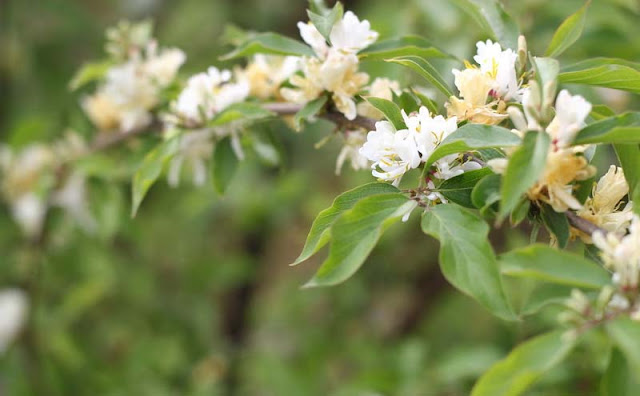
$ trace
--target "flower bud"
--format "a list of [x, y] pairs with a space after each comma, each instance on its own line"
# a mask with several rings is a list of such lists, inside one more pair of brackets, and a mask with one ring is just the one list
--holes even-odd
[[524, 35], [520, 35], [518, 39], [518, 59], [517, 68], [520, 75], [525, 71], [527, 62], [527, 52], [528, 52], [526, 39]]

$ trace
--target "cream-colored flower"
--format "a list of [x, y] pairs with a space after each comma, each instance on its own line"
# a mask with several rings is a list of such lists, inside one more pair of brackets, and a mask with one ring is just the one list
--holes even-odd
[[621, 287], [622, 291], [633, 290], [637, 290], [640, 282], [640, 217], [636, 215], [633, 218], [628, 235], [620, 237], [613, 233], [604, 234], [600, 232], [593, 233], [593, 243], [601, 250], [605, 265], [614, 272], [613, 281]]
[[501, 101], [495, 101], [487, 103], [493, 82], [488, 74], [477, 68], [472, 67], [461, 71], [454, 69], [455, 84], [459, 91], [462, 99], [452, 96], [446, 106], [449, 117], [454, 116], [461, 120], [468, 120], [473, 123], [492, 125], [498, 124], [507, 118], [506, 109], [506, 105]]
[[278, 56], [257, 54], [245, 69], [238, 69], [236, 72], [238, 81], [246, 81], [250, 89], [250, 95], [258, 98], [264, 100], [271, 98], [279, 98], [281, 85], [295, 73], [300, 67], [300, 58], [291, 56]]
[[377, 40], [379, 34], [375, 31], [371, 30], [369, 21], [365, 20], [361, 21], [358, 18], [353, 12], [347, 10], [344, 14], [342, 19], [333, 26], [330, 35], [330, 39], [332, 47], [346, 53], [355, 53], [367, 47]]
[[572, 150], [551, 150], [548, 154], [543, 174], [533, 187], [526, 193], [530, 200], [544, 202], [550, 205], [556, 212], [564, 212], [570, 208], [576, 210], [581, 209], [582, 205], [573, 195], [573, 182], [578, 181], [585, 180], [593, 176], [595, 172], [595, 168], [589, 164], [584, 156], [578, 155]]
[[[592, 196], [586, 200], [583, 208], [576, 212], [579, 216], [589, 221], [610, 232], [617, 233], [624, 233], [633, 219], [632, 202], [627, 203], [623, 209], [621, 200], [628, 194], [629, 190], [622, 168], [611, 165], [610, 169], [598, 182], [594, 187], [592, 191]], [[581, 232], [580, 235], [584, 241], [591, 244], [591, 237]]]
[[[367, 89], [367, 96], [391, 100], [393, 99], [393, 93], [400, 94], [400, 84], [396, 81], [385, 78], [376, 78], [373, 82]], [[378, 110], [368, 102], [365, 101], [357, 104], [357, 114], [361, 116], [378, 120], [384, 118], [383, 113]]]
[[558, 95], [556, 99], [556, 115], [547, 128], [547, 131], [551, 136], [557, 146], [563, 148], [569, 146], [573, 141], [579, 130], [586, 126], [585, 120], [591, 111], [592, 105], [581, 96], [577, 95], [573, 96], [566, 90], [562, 90]]

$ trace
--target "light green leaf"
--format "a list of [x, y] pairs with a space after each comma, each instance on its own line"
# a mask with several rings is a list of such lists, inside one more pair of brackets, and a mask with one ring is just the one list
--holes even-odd
[[238, 166], [239, 161], [232, 147], [231, 138], [227, 137], [217, 142], [214, 148], [213, 158], [210, 162], [211, 166], [211, 171], [213, 183], [216, 190], [219, 194], [223, 194], [226, 190], [232, 179]]
[[422, 231], [440, 241], [439, 261], [442, 272], [446, 279], [455, 287], [474, 298], [495, 315], [507, 320], [514, 320], [515, 317], [505, 295], [496, 259], [488, 238], [489, 227], [484, 221], [471, 211], [454, 204], [443, 204], [436, 206], [425, 212], [422, 218]]
[[640, 394], [640, 378], [632, 374], [624, 355], [618, 348], [613, 348], [607, 370], [604, 374], [600, 384], [600, 396], [635, 396]]
[[416, 56], [422, 58], [435, 58], [456, 59], [451, 55], [446, 53], [437, 48], [428, 40], [422, 37], [414, 35], [403, 36], [403, 37], [380, 41], [371, 45], [357, 55], [364, 60], [387, 60], [393, 58], [412, 56]]
[[520, 138], [509, 130], [502, 127], [477, 124], [465, 124], [445, 138], [429, 157], [425, 165], [428, 167], [436, 161], [448, 155], [463, 152], [490, 148], [503, 147], [511, 147], [518, 146], [521, 142]]
[[132, 210], [131, 214], [134, 218], [141, 203], [149, 189], [157, 180], [160, 176], [165, 165], [177, 152], [179, 148], [180, 136], [175, 136], [162, 142], [146, 155], [137, 171], [135, 172], [132, 183]]
[[244, 57], [248, 57], [257, 54], [286, 55], [299, 56], [314, 56], [313, 50], [308, 46], [303, 43], [275, 33], [260, 33], [250, 38], [234, 50], [220, 58], [222, 60], [229, 60]]
[[592, 108], [590, 115], [593, 118], [597, 121], [611, 117], [615, 116], [616, 114], [612, 109], [605, 105], [599, 104], [597, 105], [593, 105]]
[[327, 41], [331, 40], [329, 37], [332, 29], [336, 22], [342, 19], [344, 11], [342, 3], [337, 2], [334, 6], [329, 12], [319, 13], [314, 12], [310, 10], [307, 11], [310, 20], [316, 28]]
[[549, 232], [554, 235], [558, 243], [559, 249], [564, 249], [568, 244], [570, 233], [569, 223], [565, 214], [556, 212], [551, 206], [545, 204], [541, 206], [541, 216], [544, 223]]
[[563, 285], [586, 288], [599, 289], [611, 283], [611, 277], [603, 268], [579, 255], [555, 249], [545, 245], [535, 245], [511, 251], [501, 256], [499, 260], [502, 273], [511, 277], [530, 278]]
[[471, 192], [479, 181], [488, 175], [492, 174], [491, 170], [487, 168], [480, 168], [482, 169], [472, 170], [444, 181], [434, 190], [439, 192], [450, 201], [468, 208], [474, 208], [471, 197]]
[[227, 124], [231, 122], [240, 120], [244, 123], [248, 123], [268, 118], [273, 117], [275, 114], [259, 105], [254, 103], [242, 102], [244, 103], [238, 103], [231, 105], [218, 114], [211, 120], [207, 124], [208, 127], [215, 127]]
[[640, 93], [640, 64], [631, 62], [625, 60], [610, 58], [595, 58], [577, 63], [561, 70], [559, 77], [560, 83], [572, 83], [599, 86], [623, 90], [635, 93]]
[[292, 265], [296, 265], [306, 260], [314, 254], [328, 242], [331, 238], [330, 233], [330, 229], [340, 215], [346, 211], [351, 209], [359, 201], [369, 196], [387, 193], [399, 193], [398, 189], [389, 184], [376, 182], [367, 184], [348, 191], [338, 196], [330, 207], [320, 212], [314, 221], [311, 228], [302, 251], [300, 255]]
[[[614, 146], [616, 154], [624, 171], [625, 177], [630, 187], [630, 191], [636, 191], [636, 194], [640, 188], [640, 144], [615, 144]], [[636, 210], [639, 205], [636, 205]]]
[[471, 199], [474, 206], [479, 209], [484, 209], [500, 200], [500, 196], [501, 176], [496, 174], [491, 174], [479, 181], [471, 192]]
[[518, 38], [520, 34], [518, 26], [514, 20], [507, 14], [502, 5], [498, 0], [450, 0], [470, 15], [481, 27], [483, 31], [490, 35], [494, 40], [498, 40], [503, 47], [510, 48], [516, 51]]
[[387, 193], [366, 197], [359, 201], [350, 209], [344, 212], [335, 222], [331, 228], [331, 237], [332, 241], [328, 257], [305, 287], [328, 286], [343, 282], [355, 273], [364, 262], [377, 243], [385, 229], [417, 205], [416, 201], [411, 201], [404, 195], [400, 193]]
[[396, 130], [401, 130], [406, 128], [404, 120], [401, 113], [401, 109], [393, 102], [382, 98], [374, 97], [364, 97], [365, 100], [378, 110], [383, 113], [386, 119], [392, 123]]
[[563, 305], [566, 303], [567, 299], [571, 292], [571, 287], [550, 283], [541, 283], [531, 292], [529, 297], [525, 302], [519, 311], [520, 315], [525, 316], [532, 315], [549, 305]]
[[507, 357], [492, 366], [478, 381], [473, 388], [470, 396], [517, 396], [524, 392], [545, 373], [565, 359], [574, 346], [576, 342], [564, 339], [562, 330], [557, 330], [528, 340], [511, 351]]
[[563, 53], [567, 49], [579, 39], [583, 31], [586, 19], [586, 13], [591, 1], [589, 0], [578, 11], [567, 18], [559, 27], [556, 31], [545, 53], [545, 56], [552, 57], [556, 57]]
[[636, 112], [631, 112], [619, 115], [615, 115], [611, 117], [602, 119], [587, 126], [578, 132], [574, 140], [573, 145], [578, 145], [602, 143], [627, 144], [640, 143], [640, 113]]
[[624, 316], [606, 324], [607, 331], [614, 342], [620, 349], [626, 357], [635, 378], [640, 378], [640, 322], [632, 320], [628, 317]]
[[101, 62], [93, 62], [84, 64], [75, 74], [69, 84], [69, 89], [74, 91], [91, 82], [102, 79], [113, 65], [113, 61], [103, 61]]
[[516, 207], [522, 196], [538, 179], [545, 167], [548, 152], [550, 144], [550, 138], [547, 133], [533, 132], [528, 132], [525, 136], [522, 144], [513, 154], [510, 159], [505, 173], [502, 179], [500, 217], [505, 217]]
[[[532, 65], [535, 72], [535, 77], [540, 89], [540, 96], [543, 100], [543, 102], [553, 103], [555, 102], [557, 87], [557, 81], [559, 70], [559, 63], [556, 59], [543, 57], [532, 57]], [[544, 89], [551, 84], [554, 89], [550, 92]], [[551, 116], [553, 114], [543, 114], [542, 117]]]
[[328, 98], [326, 95], [323, 95], [318, 98], [314, 100], [309, 102], [299, 111], [295, 114], [294, 119], [294, 123], [295, 129], [299, 131], [302, 127], [302, 123], [311, 119], [317, 115], [324, 107], [327, 102]]
[[404, 56], [402, 57], [388, 59], [387, 62], [396, 63], [407, 67], [413, 70], [423, 77], [439, 90], [447, 97], [453, 96], [453, 92], [437, 70], [426, 60], [423, 58], [415, 56]]

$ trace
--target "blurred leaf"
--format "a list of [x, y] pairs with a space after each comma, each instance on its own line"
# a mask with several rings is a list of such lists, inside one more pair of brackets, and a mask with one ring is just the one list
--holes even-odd
[[607, 331], [614, 342], [623, 353], [630, 365], [634, 378], [640, 378], [640, 322], [633, 320], [626, 316], [622, 316], [617, 319], [606, 324]]
[[[392, 90], [392, 100], [399, 108], [403, 110], [408, 114], [419, 111], [421, 104], [421, 99], [413, 92], [402, 91], [400, 95], [398, 95]], [[428, 103], [427, 107], [431, 106]]]
[[267, 166], [274, 167], [283, 166], [285, 161], [285, 151], [280, 140], [274, 130], [274, 128], [282, 127], [282, 123], [276, 122], [278, 123], [268, 123], [256, 125], [251, 129], [251, 140], [252, 146], [260, 161]]
[[374, 107], [381, 112], [382, 112], [387, 120], [392, 123], [396, 130], [406, 129], [406, 126], [403, 117], [401, 113], [401, 109], [394, 102], [382, 98], [374, 97], [365, 97], [364, 99], [368, 102]]
[[486, 222], [470, 211], [454, 204], [445, 204], [436, 206], [425, 212], [422, 218], [422, 231], [440, 241], [439, 261], [442, 272], [446, 279], [458, 289], [474, 298], [495, 315], [506, 320], [514, 320], [514, 315], [505, 295], [496, 259], [488, 238], [489, 227]]
[[213, 158], [210, 162], [212, 179], [216, 191], [220, 194], [224, 194], [234, 175], [237, 169], [239, 161], [233, 149], [230, 137], [226, 137], [215, 144], [214, 149]]
[[506, 171], [502, 179], [500, 216], [504, 217], [510, 213], [516, 206], [525, 192], [536, 182], [545, 168], [546, 160], [550, 143], [550, 138], [548, 134], [535, 132], [527, 132], [524, 137], [522, 145], [514, 152], [509, 160]]
[[638, 376], [632, 375], [626, 359], [623, 353], [617, 348], [613, 348], [607, 369], [602, 378], [600, 385], [600, 396], [634, 396], [640, 394], [640, 383]]
[[427, 107], [431, 114], [438, 114], [438, 106], [436, 102], [425, 95], [421, 93], [415, 89], [411, 89], [411, 93], [418, 99], [421, 105]]
[[489, 148], [500, 147], [510, 147], [517, 146], [521, 143], [521, 139], [517, 135], [505, 128], [502, 127], [468, 123], [462, 126], [445, 138], [433, 152], [427, 160], [425, 166], [429, 166], [439, 159], [452, 154]]
[[307, 121], [315, 117], [324, 107], [328, 99], [327, 95], [322, 95], [316, 99], [309, 102], [300, 110], [295, 114], [294, 119], [295, 130], [300, 130], [302, 126], [303, 121]]
[[616, 114], [612, 109], [605, 105], [598, 104], [600, 105], [593, 105], [592, 108], [590, 115], [592, 117], [597, 121], [599, 121], [603, 119], [615, 116]]
[[243, 103], [236, 103], [231, 105], [216, 115], [214, 118], [207, 122], [207, 127], [215, 127], [227, 124], [236, 121], [242, 121], [243, 124], [272, 117], [276, 114], [257, 104], [245, 102]]
[[530, 295], [521, 308], [519, 314], [523, 316], [533, 315], [543, 308], [551, 304], [562, 305], [566, 303], [567, 299], [571, 292], [571, 287], [552, 283], [542, 283], [532, 291]]
[[350, 209], [344, 212], [335, 222], [331, 228], [331, 245], [328, 257], [305, 287], [328, 286], [343, 282], [355, 273], [364, 262], [377, 243], [385, 229], [417, 205], [404, 195], [399, 193], [387, 193], [366, 197], [359, 201]]
[[180, 136], [175, 136], [162, 142], [146, 155], [140, 166], [133, 177], [132, 188], [132, 208], [131, 214], [134, 218], [141, 203], [149, 189], [157, 180], [160, 176], [166, 163], [176, 154], [179, 148]]
[[299, 41], [274, 33], [260, 33], [250, 38], [233, 51], [221, 57], [220, 60], [229, 60], [244, 57], [248, 57], [257, 54], [286, 55], [301, 56], [314, 56], [314, 52], [310, 47]]
[[310, 20], [323, 37], [328, 41], [330, 41], [330, 34], [334, 25], [342, 19], [344, 11], [342, 3], [338, 1], [334, 6], [329, 12], [317, 13], [307, 9], [307, 13]]
[[636, 191], [636, 194], [640, 188], [640, 145], [636, 144], [615, 144], [614, 146], [617, 157], [624, 171], [625, 177], [630, 187], [630, 191]]
[[563, 53], [567, 49], [579, 39], [583, 31], [586, 19], [587, 10], [591, 2], [592, 1], [588, 0], [578, 11], [567, 18], [559, 27], [556, 31], [545, 53], [545, 56], [552, 57], [556, 57]]
[[500, 196], [501, 176], [496, 174], [492, 174], [487, 176], [478, 182], [473, 189], [471, 195], [471, 199], [474, 206], [479, 209], [484, 209], [500, 200]]
[[580, 62], [562, 69], [558, 79], [562, 83], [569, 83], [591, 85], [617, 89], [628, 91], [634, 93], [640, 93], [640, 64], [620, 59], [608, 58], [595, 58]]
[[493, 39], [498, 41], [505, 48], [510, 48], [516, 51], [518, 46], [519, 28], [515, 21], [507, 14], [502, 5], [498, 0], [450, 0], [455, 4], [470, 15], [481, 27], [486, 33], [490, 34]]
[[447, 98], [453, 96], [453, 92], [437, 70], [428, 61], [423, 58], [415, 56], [404, 56], [385, 60], [388, 62], [395, 63], [408, 67], [416, 72], [444, 94]]
[[422, 37], [414, 35], [408, 35], [402, 37], [380, 41], [371, 45], [357, 54], [364, 60], [386, 60], [394, 58], [399, 58], [409, 56], [413, 56], [421, 58], [437, 58], [456, 59], [452, 55], [448, 54], [437, 48], [428, 40]]
[[579, 145], [599, 143], [616, 143], [625, 144], [640, 143], [640, 113], [636, 112], [631, 112], [602, 119], [587, 126], [578, 132], [572, 145]]
[[612, 282], [609, 273], [598, 265], [576, 254], [559, 250], [545, 245], [535, 245], [510, 251], [501, 256], [499, 260], [502, 273], [512, 277], [531, 278], [568, 286], [599, 289]]
[[438, 186], [436, 190], [449, 200], [459, 205], [469, 208], [475, 208], [472, 202], [471, 196], [471, 192], [478, 182], [486, 176], [492, 174], [491, 170], [487, 168], [478, 169], [469, 171], [444, 181]]
[[359, 201], [369, 196], [387, 193], [399, 193], [398, 189], [387, 183], [369, 183], [346, 192], [338, 196], [334, 201], [332, 206], [319, 213], [312, 225], [304, 246], [302, 252], [292, 265], [296, 265], [306, 260], [314, 254], [321, 248], [331, 239], [330, 232], [331, 227], [342, 213], [352, 208]]
[[541, 207], [541, 216], [544, 223], [547, 228], [555, 237], [558, 243], [558, 247], [561, 249], [565, 249], [569, 241], [570, 233], [569, 223], [565, 214], [556, 212], [551, 206], [544, 204]]
[[464, 380], [476, 378], [482, 374], [488, 366], [493, 364], [500, 359], [501, 355], [499, 349], [492, 345], [473, 345], [471, 346], [457, 347], [444, 355], [439, 357], [438, 365], [436, 371], [438, 380], [447, 383], [459, 383]]
[[[545, 97], [545, 87], [551, 84], [557, 89], [557, 81], [559, 70], [559, 63], [556, 59], [544, 57], [533, 57], [531, 62], [535, 72], [535, 76], [540, 88], [540, 96], [544, 100], [548, 100]], [[555, 91], [550, 93], [553, 97], [551, 103], [555, 102]]]
[[516, 347], [506, 358], [495, 364], [480, 378], [473, 388], [471, 396], [517, 396], [524, 392], [546, 372], [564, 360], [574, 346], [575, 341], [564, 340], [563, 331], [557, 330], [531, 339]]
[[69, 84], [69, 89], [74, 91], [91, 82], [102, 79], [113, 65], [113, 61], [102, 61], [100, 62], [93, 62], [84, 64], [75, 74]]

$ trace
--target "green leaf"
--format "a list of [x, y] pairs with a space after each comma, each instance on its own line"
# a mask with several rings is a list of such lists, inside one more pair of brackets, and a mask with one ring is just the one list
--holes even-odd
[[314, 56], [313, 50], [308, 46], [303, 43], [275, 33], [260, 33], [250, 38], [231, 52], [221, 57], [220, 60], [229, 60], [244, 57], [248, 57], [257, 54], [288, 55], [299, 56]]
[[[636, 144], [615, 144], [614, 147], [615, 151], [621, 166], [623, 168], [625, 177], [630, 187], [630, 191], [636, 191], [637, 194], [640, 189], [640, 145]], [[636, 210], [639, 205], [636, 205]]]
[[632, 374], [624, 355], [618, 348], [613, 348], [607, 369], [602, 378], [600, 385], [600, 396], [634, 396], [640, 394], [640, 381], [638, 377]]
[[244, 123], [256, 122], [255, 121], [269, 118], [275, 115], [273, 112], [265, 109], [259, 105], [254, 103], [242, 102], [244, 103], [238, 103], [231, 105], [215, 116], [214, 118], [207, 122], [207, 127], [216, 127], [240, 120]]
[[[557, 87], [557, 81], [559, 70], [559, 63], [556, 59], [543, 57], [532, 57], [532, 65], [535, 72], [535, 78], [539, 85], [540, 93], [540, 97], [543, 98], [543, 103], [546, 99], [550, 103], [555, 102]], [[553, 84], [555, 89], [551, 92], [545, 92], [545, 87], [550, 84]], [[544, 94], [551, 95], [551, 98], [546, 98]]]
[[506, 12], [498, 0], [450, 0], [470, 15], [481, 27], [483, 31], [489, 34], [494, 40], [498, 40], [503, 47], [509, 48], [516, 50], [518, 45], [519, 29], [516, 23]]
[[611, 283], [611, 277], [603, 268], [579, 255], [555, 249], [545, 245], [537, 244], [508, 252], [500, 257], [500, 266], [503, 274], [513, 277], [536, 279], [558, 284], [586, 288], [599, 289]]
[[69, 84], [69, 89], [74, 91], [91, 82], [102, 79], [113, 65], [113, 61], [103, 61], [101, 62], [93, 62], [84, 64], [75, 74]]
[[285, 155], [284, 148], [278, 138], [278, 134], [275, 133], [276, 128], [287, 128], [282, 122], [278, 122], [273, 125], [273, 123], [266, 123], [257, 125], [251, 129], [250, 141], [252, 147], [258, 158], [264, 165], [272, 167], [282, 166], [284, 161]]
[[568, 220], [565, 214], [556, 212], [551, 206], [545, 204], [541, 206], [541, 216], [544, 223], [547, 228], [555, 237], [558, 242], [558, 247], [562, 249], [566, 248], [570, 235], [570, 229]]
[[473, 189], [471, 195], [471, 199], [474, 206], [479, 209], [484, 209], [500, 200], [500, 196], [501, 176], [496, 174], [491, 174], [479, 181]]
[[381, 98], [375, 97], [364, 97], [365, 100], [378, 110], [383, 113], [386, 119], [392, 123], [396, 130], [406, 129], [405, 123], [401, 113], [401, 109], [393, 102], [389, 100]]
[[636, 112], [630, 112], [620, 115], [615, 115], [611, 117], [602, 119], [587, 126], [578, 132], [572, 145], [579, 145], [601, 143], [616, 143], [625, 144], [640, 143], [640, 113]]
[[437, 70], [426, 60], [423, 58], [415, 56], [404, 56], [402, 57], [388, 59], [387, 62], [396, 63], [407, 67], [413, 70], [423, 77], [439, 90], [447, 97], [453, 96], [453, 92]]
[[307, 11], [310, 20], [316, 28], [327, 41], [331, 40], [329, 37], [332, 29], [336, 22], [342, 19], [344, 11], [342, 3], [336, 2], [333, 8], [328, 12], [320, 13], [316, 13], [310, 10]]
[[132, 183], [132, 210], [131, 214], [134, 218], [141, 203], [149, 189], [157, 180], [160, 176], [165, 165], [177, 152], [179, 148], [180, 136], [175, 136], [162, 142], [146, 155], [137, 171], [135, 172]]
[[369, 196], [389, 193], [399, 193], [398, 188], [386, 183], [379, 183], [375, 182], [364, 185], [348, 191], [338, 196], [334, 201], [330, 207], [320, 212], [314, 221], [312, 225], [304, 246], [302, 252], [292, 265], [296, 265], [306, 260], [314, 254], [326, 244], [331, 239], [330, 232], [331, 227], [342, 213], [348, 210], [352, 209], [355, 204], [361, 200]]
[[552, 57], [557, 57], [577, 41], [581, 35], [583, 31], [586, 19], [586, 13], [591, 1], [589, 0], [578, 11], [567, 18], [559, 27], [556, 31], [545, 53], [545, 56]]
[[435, 58], [456, 59], [452, 55], [448, 54], [437, 48], [428, 40], [422, 37], [414, 35], [408, 35], [402, 37], [376, 42], [357, 54], [362, 60], [387, 60], [393, 58], [411, 56], [416, 56], [422, 58]]
[[238, 166], [239, 161], [232, 147], [231, 138], [227, 137], [217, 142], [214, 148], [213, 158], [210, 162], [211, 166], [211, 171], [213, 183], [216, 190], [219, 194], [223, 194], [226, 190], [232, 179]]
[[593, 105], [592, 108], [590, 115], [593, 118], [597, 121], [611, 117], [615, 116], [616, 114], [612, 109], [605, 105], [600, 104], [598, 105]]
[[309, 0], [309, 9], [313, 12], [317, 14], [322, 15], [328, 14], [331, 10], [326, 4], [326, 0]]
[[392, 91], [392, 100], [399, 108], [404, 110], [408, 114], [419, 111], [421, 104], [422, 100], [413, 92], [409, 91], [404, 91], [399, 95]]
[[542, 283], [534, 289], [520, 310], [520, 315], [525, 316], [532, 315], [536, 313], [546, 306], [554, 304], [557, 305], [564, 305], [570, 295], [572, 289], [566, 286], [550, 283]]
[[316, 99], [307, 103], [304, 107], [295, 114], [294, 119], [294, 123], [295, 129], [299, 131], [302, 127], [302, 123], [311, 119], [317, 115], [324, 107], [327, 102], [328, 98], [325, 94]]
[[640, 322], [632, 320], [628, 317], [623, 316], [611, 322], [606, 325], [607, 331], [614, 342], [625, 355], [630, 365], [634, 378], [640, 378]]
[[560, 83], [569, 83], [591, 85], [611, 88], [623, 90], [635, 93], [640, 93], [640, 64], [619, 59], [609, 58], [595, 58], [577, 63], [561, 70], [559, 77]]
[[436, 206], [425, 212], [422, 218], [422, 231], [440, 241], [439, 261], [442, 272], [446, 279], [455, 287], [474, 298], [482, 305], [497, 316], [512, 321], [515, 317], [505, 295], [496, 259], [488, 238], [489, 227], [484, 221], [471, 211], [454, 204], [444, 204]]
[[421, 105], [427, 107], [431, 114], [438, 114], [438, 106], [436, 102], [425, 95], [421, 93], [414, 89], [410, 91], [417, 97], [420, 102]]
[[500, 214], [502, 218], [510, 213], [516, 206], [525, 192], [534, 185], [545, 168], [546, 160], [550, 144], [550, 138], [547, 133], [533, 132], [528, 132], [524, 137], [522, 145], [512, 154], [502, 181]]
[[417, 205], [416, 202], [408, 199], [403, 193], [386, 193], [363, 198], [350, 209], [344, 212], [335, 222], [331, 228], [331, 237], [332, 241], [328, 257], [305, 287], [328, 286], [343, 282], [355, 273], [364, 262], [377, 243], [384, 230]]
[[468, 123], [462, 126], [445, 138], [429, 157], [425, 165], [428, 167], [436, 161], [448, 155], [462, 152], [499, 147], [510, 147], [517, 146], [521, 143], [521, 139], [517, 135], [505, 128], [502, 127]]
[[480, 168], [482, 169], [472, 170], [444, 181], [435, 189], [442, 194], [446, 198], [450, 201], [468, 208], [474, 208], [471, 197], [471, 192], [479, 181], [488, 175], [492, 174], [491, 170], [487, 168]]
[[544, 334], [528, 340], [511, 351], [507, 357], [492, 366], [478, 381], [472, 389], [471, 396], [517, 396], [524, 392], [545, 373], [564, 360], [575, 345], [575, 341], [565, 340], [562, 331], [558, 330]]

